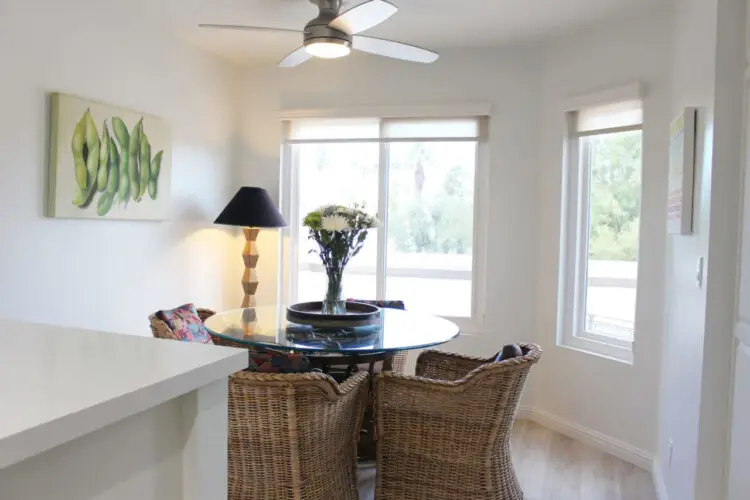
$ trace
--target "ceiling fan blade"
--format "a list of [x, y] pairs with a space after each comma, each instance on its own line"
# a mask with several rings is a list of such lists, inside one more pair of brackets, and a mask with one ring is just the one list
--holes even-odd
[[288, 55], [279, 63], [279, 67], [284, 68], [288, 68], [295, 67], [307, 61], [312, 57], [306, 50], [304, 46], [300, 47]]
[[328, 26], [352, 35], [369, 29], [383, 22], [397, 12], [398, 8], [394, 5], [384, 0], [371, 0], [356, 6], [343, 13], [330, 22]]
[[357, 35], [353, 37], [352, 44], [354, 49], [382, 56], [414, 62], [425, 63], [431, 63], [435, 61], [439, 58], [439, 54], [419, 47], [394, 41]]
[[280, 28], [265, 27], [253, 26], [235, 25], [213, 24], [199, 24], [199, 28], [220, 29], [228, 30], [251, 31], [274, 32], [285, 32], [292, 33], [301, 34], [304, 32], [296, 30]]

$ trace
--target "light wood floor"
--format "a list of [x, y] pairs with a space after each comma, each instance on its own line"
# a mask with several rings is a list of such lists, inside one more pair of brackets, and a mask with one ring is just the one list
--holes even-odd
[[[514, 463], [526, 500], [656, 500], [651, 475], [644, 470], [531, 422], [520, 419], [514, 426], [512, 444]], [[373, 500], [375, 471], [375, 466], [363, 466], [359, 472], [360, 500]]]

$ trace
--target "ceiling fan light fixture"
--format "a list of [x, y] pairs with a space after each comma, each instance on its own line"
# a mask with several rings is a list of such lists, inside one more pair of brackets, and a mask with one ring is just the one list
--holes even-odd
[[348, 56], [351, 52], [351, 42], [342, 39], [332, 38], [328, 38], [324, 39], [315, 39], [311, 40], [305, 44], [305, 49], [307, 53], [313, 56], [326, 59], [334, 59]]

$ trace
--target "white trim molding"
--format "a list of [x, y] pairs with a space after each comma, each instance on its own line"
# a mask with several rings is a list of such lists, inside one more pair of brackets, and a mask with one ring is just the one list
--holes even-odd
[[416, 106], [365, 106], [313, 109], [283, 109], [278, 111], [277, 116], [280, 120], [285, 120], [311, 118], [362, 118], [367, 117], [390, 118], [438, 118], [449, 117], [454, 118], [465, 117], [490, 116], [492, 107], [489, 103], [466, 103], [464, 104], [448, 104]]
[[[599, 432], [568, 421], [538, 408], [527, 406], [521, 406], [515, 415], [517, 419], [532, 421], [549, 429], [586, 444], [601, 451], [614, 456], [645, 470], [650, 472], [654, 463], [654, 458], [652, 454], [631, 445], [610, 437]], [[659, 500], [666, 500], [665, 498]]]
[[584, 108], [633, 100], [642, 100], [646, 94], [646, 89], [644, 84], [640, 82], [636, 82], [630, 84], [601, 91], [573, 96], [565, 100], [564, 105], [564, 111], [568, 112], [575, 111]]
[[[634, 84], [590, 96], [582, 97], [570, 103], [569, 110], [566, 115], [567, 129], [565, 136], [562, 163], [563, 168], [562, 203], [560, 270], [561, 287], [558, 291], [558, 324], [557, 341], [558, 345], [608, 357], [630, 364], [634, 363], [633, 341], [625, 335], [626, 331], [618, 331], [619, 324], [600, 327], [594, 325], [588, 313], [588, 293], [593, 284], [589, 277], [591, 230], [590, 210], [592, 191], [590, 184], [595, 162], [591, 137], [585, 137], [590, 132], [597, 136], [622, 131], [643, 131], [642, 112], [643, 108], [641, 84]], [[625, 108], [629, 118], [623, 121], [618, 110], [611, 116], [615, 120], [597, 124], [589, 129], [581, 129], [578, 124], [579, 116], [586, 108], [603, 104], [611, 105], [625, 101], [635, 101]], [[622, 328], [637, 333], [638, 317], [634, 317], [632, 325], [623, 324]], [[634, 282], [637, 296], [637, 277]], [[636, 260], [636, 272], [640, 269]]]
[[734, 335], [739, 342], [746, 345], [750, 346], [750, 322], [742, 319], [735, 323], [734, 331]]
[[657, 500], [668, 500], [668, 493], [665, 482], [663, 472], [661, 465], [661, 461], [659, 456], [656, 456], [653, 461], [652, 474], [653, 481], [654, 487], [656, 492]]
[[[453, 105], [425, 107], [376, 107], [288, 111], [282, 112], [281, 167], [281, 209], [286, 220], [301, 220], [299, 209], [300, 188], [299, 181], [299, 144], [322, 143], [340, 144], [350, 142], [358, 144], [368, 142], [379, 144], [377, 163], [378, 175], [378, 213], [381, 223], [377, 243], [378, 253], [375, 265], [348, 268], [354, 274], [375, 275], [375, 299], [385, 298], [385, 275], [442, 279], [460, 279], [467, 278], [471, 280], [471, 315], [463, 317], [442, 316], [458, 324], [462, 332], [480, 333], [485, 331], [487, 276], [486, 272], [489, 211], [489, 188], [490, 164], [489, 131], [490, 127], [489, 106], [480, 104], [468, 105]], [[425, 269], [386, 268], [387, 255], [388, 207], [388, 176], [390, 169], [390, 144], [398, 141], [411, 142], [463, 142], [476, 146], [474, 178], [472, 263], [470, 271], [450, 269]], [[353, 118], [366, 118], [379, 128], [376, 138], [371, 131], [360, 138], [325, 138], [303, 139], [304, 135], [293, 136], [295, 120], [303, 121], [312, 117], [334, 122], [343, 118], [345, 122]], [[316, 263], [299, 262], [300, 226], [292, 224], [281, 232], [284, 246], [282, 268], [281, 303], [291, 303], [297, 300], [298, 294], [296, 278], [302, 270], [322, 272], [322, 266]], [[423, 137], [412, 135], [389, 137], [387, 128], [403, 119], [435, 121], [459, 119], [475, 125], [470, 132], [461, 132], [455, 136], [437, 137]]]

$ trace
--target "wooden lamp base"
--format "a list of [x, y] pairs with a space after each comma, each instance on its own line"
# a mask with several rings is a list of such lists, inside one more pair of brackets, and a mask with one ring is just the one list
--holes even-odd
[[245, 267], [242, 279], [242, 284], [244, 292], [244, 298], [242, 304], [242, 308], [256, 307], [256, 300], [255, 296], [259, 283], [257, 277], [256, 268], [259, 257], [256, 241], [260, 230], [256, 228], [242, 228], [246, 241], [242, 254]]

